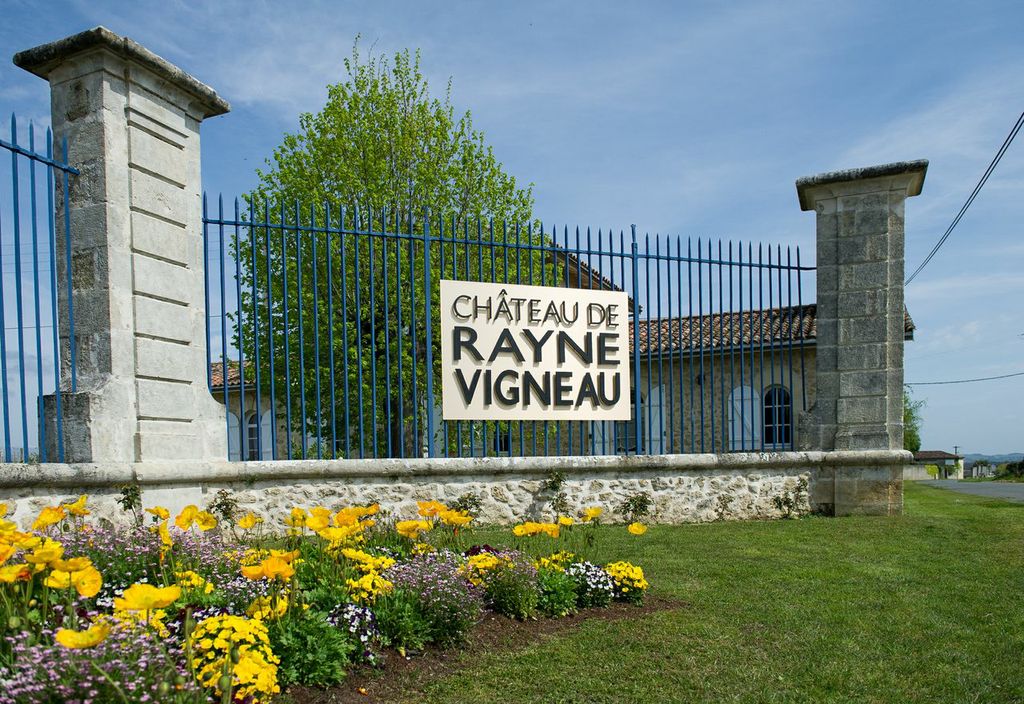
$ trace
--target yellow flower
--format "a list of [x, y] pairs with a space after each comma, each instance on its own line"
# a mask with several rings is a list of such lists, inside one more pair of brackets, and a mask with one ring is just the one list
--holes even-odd
[[528, 521], [513, 527], [513, 534], [519, 537], [536, 535], [543, 533], [548, 535], [553, 538], [558, 538], [559, 534], [559, 525], [552, 523], [540, 523]]
[[199, 512], [198, 506], [193, 505], [187, 505], [178, 515], [175, 519], [175, 525], [183, 531], [188, 531], [195, 520]]
[[631, 534], [639, 536], [644, 534], [648, 530], [647, 526], [643, 524], [638, 522], [634, 522], [629, 525], [627, 529]]
[[250, 512], [246, 514], [239, 520], [238, 525], [242, 530], [249, 530], [263, 522], [263, 518], [256, 516], [254, 513]]
[[54, 561], [51, 566], [55, 570], [60, 570], [68, 572], [73, 572], [83, 570], [92, 565], [90, 558], [82, 556], [66, 560], [62, 559]]
[[181, 587], [176, 585], [160, 588], [148, 584], [138, 583], [124, 590], [122, 596], [114, 599], [114, 608], [118, 610], [139, 611], [145, 611], [167, 607], [176, 601], [181, 595]]
[[45, 507], [33, 523], [32, 529], [37, 531], [42, 530], [58, 523], [65, 518], [66, 512], [64, 506], [58, 507]]
[[558, 521], [559, 525], [567, 527], [573, 525], [575, 521], [572, 517], [566, 516], [559, 516]]
[[81, 495], [76, 501], [64, 504], [63, 506], [71, 515], [80, 516], [85, 516], [91, 513], [85, 506], [87, 499], [87, 495]]
[[429, 531], [433, 525], [430, 521], [416, 520], [408, 520], [406, 521], [400, 521], [395, 524], [395, 528], [397, 532], [405, 537], [415, 540], [420, 532]]
[[474, 519], [465, 511], [445, 510], [438, 513], [438, 516], [444, 524], [458, 527], [462, 527], [470, 523]]
[[261, 596], [254, 600], [249, 606], [246, 611], [247, 615], [253, 618], [261, 620], [275, 619], [285, 615], [288, 608], [288, 600], [283, 598], [276, 599], [276, 604], [269, 596]]
[[349, 579], [346, 583], [350, 590], [350, 596], [355, 603], [372, 603], [378, 595], [390, 592], [393, 588], [393, 584], [376, 573], [371, 572], [364, 575], [358, 580]]
[[17, 548], [13, 545], [7, 544], [0, 544], [0, 566], [4, 563], [17, 552]]
[[315, 533], [330, 527], [331, 513], [325, 509], [320, 509], [314, 508], [311, 515], [305, 520], [305, 526]]
[[2, 518], [6, 516], [8, 512], [8, 507], [7, 503], [0, 503], [0, 518]]
[[102, 575], [96, 568], [91, 565], [85, 569], [78, 571], [72, 573], [71, 577], [73, 585], [80, 596], [88, 598], [94, 597], [99, 591], [102, 586]]
[[291, 529], [289, 532], [299, 532], [303, 526], [304, 527], [307, 516], [305, 509], [299, 507], [295, 507], [291, 509], [289, 517], [285, 519], [285, 525]]
[[200, 575], [190, 569], [183, 572], [175, 572], [175, 577], [178, 584], [186, 589], [199, 590], [204, 594], [208, 594], [214, 592], [214, 586]]
[[173, 547], [173, 540], [169, 532], [167, 521], [165, 520], [158, 524], [157, 531], [160, 537], [162, 545], [166, 547]]
[[46, 538], [42, 545], [36, 547], [34, 551], [25, 557], [26, 561], [37, 566], [46, 565], [58, 560], [62, 557], [64, 549], [60, 543], [51, 539]]
[[68, 589], [71, 585], [71, 575], [69, 572], [58, 570], [53, 570], [50, 574], [44, 581], [44, 585], [51, 588], [60, 589]]
[[204, 511], [199, 511], [195, 517], [195, 523], [201, 531], [205, 532], [213, 528], [217, 525], [217, 520], [211, 513]]
[[0, 583], [13, 583], [17, 581], [27, 581], [32, 578], [32, 568], [26, 564], [13, 564], [0, 567]]
[[153, 507], [144, 509], [145, 511], [155, 516], [159, 520], [166, 520], [171, 516], [167, 508], [160, 506], [155, 506]]
[[260, 564], [253, 566], [241, 566], [241, 572], [247, 579], [256, 580], [262, 578], [288, 580], [293, 576], [295, 571], [290, 561], [278, 556], [273, 555], [263, 560]]
[[584, 509], [584, 514], [581, 520], [584, 522], [588, 522], [593, 520], [601, 516], [603, 512], [603, 508], [595, 506]]
[[429, 501], [421, 501], [417, 502], [419, 515], [426, 517], [436, 517], [442, 512], [447, 511], [448, 507], [444, 504], [435, 500]]
[[55, 636], [55, 640], [61, 645], [70, 649], [77, 649], [90, 648], [100, 643], [107, 638], [111, 629], [110, 623], [96, 623], [84, 631], [76, 631], [68, 629], [60, 629]]

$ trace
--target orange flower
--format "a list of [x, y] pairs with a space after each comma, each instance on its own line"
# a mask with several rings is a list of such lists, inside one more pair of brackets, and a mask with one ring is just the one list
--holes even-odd
[[426, 517], [436, 517], [442, 512], [447, 511], [448, 507], [444, 504], [435, 500], [429, 501], [421, 501], [417, 502], [419, 515]]

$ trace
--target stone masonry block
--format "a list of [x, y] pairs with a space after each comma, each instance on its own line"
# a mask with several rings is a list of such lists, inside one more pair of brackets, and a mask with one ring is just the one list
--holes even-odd
[[133, 84], [130, 104], [132, 112], [142, 115], [154, 122], [181, 135], [183, 143], [190, 133], [194, 131], [194, 127], [189, 125], [189, 120], [185, 112], [181, 107], [173, 105], [154, 93], [144, 89], [137, 84]]
[[195, 361], [196, 349], [182, 344], [139, 337], [136, 341], [136, 374], [141, 377], [187, 382], [191, 382], [195, 374], [196, 366]]
[[839, 321], [839, 345], [856, 345], [864, 343], [883, 343], [887, 341], [887, 319], [881, 316], [866, 318], [847, 318]]
[[878, 396], [886, 394], [888, 389], [887, 382], [888, 374], [884, 371], [851, 371], [840, 373], [840, 397], [847, 398], [865, 396]]
[[133, 244], [136, 251], [141, 251], [159, 258], [166, 259], [185, 265], [190, 262], [191, 248], [186, 230], [179, 225], [167, 222], [137, 211], [132, 213], [131, 217]]
[[888, 262], [872, 262], [860, 264], [852, 264], [841, 266], [839, 276], [839, 290], [876, 290], [883, 289], [890, 285], [889, 278], [889, 269]]
[[140, 418], [164, 420], [190, 420], [193, 413], [194, 392], [190, 384], [143, 379], [139, 379], [137, 383], [138, 403], [138, 413]]
[[841, 372], [859, 370], [878, 370], [886, 368], [886, 346], [881, 344], [845, 345], [838, 348], [837, 368]]
[[188, 197], [185, 191], [179, 186], [168, 182], [132, 167], [131, 172], [131, 207], [157, 216], [170, 222], [177, 223], [184, 227], [187, 223]]
[[134, 296], [136, 333], [143, 335], [184, 343], [190, 342], [192, 338], [192, 311], [189, 307], [142, 296]]
[[197, 277], [188, 269], [140, 254], [135, 254], [133, 258], [134, 266], [134, 288], [135, 292], [169, 300], [183, 302], [190, 296], [191, 286], [195, 285]]
[[845, 318], [883, 315], [887, 309], [887, 297], [885, 289], [875, 289], [860, 291], [840, 291], [838, 298], [838, 317]]
[[858, 397], [848, 398], [840, 397], [837, 402], [837, 420], [840, 425], [875, 423], [884, 424], [886, 417], [886, 401], [884, 395], [874, 397]]
[[182, 150], [180, 146], [174, 145], [138, 128], [129, 125], [130, 149], [130, 164], [150, 172], [155, 173], [184, 189], [187, 182], [187, 163], [182, 157]]

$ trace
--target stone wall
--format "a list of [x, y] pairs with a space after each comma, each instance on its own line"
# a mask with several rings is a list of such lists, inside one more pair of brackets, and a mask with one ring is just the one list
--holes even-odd
[[860, 512], [889, 513], [899, 510], [902, 492], [899, 477], [910, 453], [882, 451], [876, 452], [790, 452], [608, 457], [560, 457], [356, 460], [252, 462], [141, 463], [121, 465], [7, 465], [9, 471], [0, 478], [0, 500], [10, 503], [16, 520], [26, 526], [42, 507], [86, 493], [96, 517], [116, 521], [127, 520], [117, 503], [119, 485], [139, 483], [145, 505], [161, 504], [176, 512], [187, 504], [205, 505], [221, 488], [233, 492], [241, 507], [279, 520], [294, 506], [340, 506], [376, 502], [399, 517], [414, 517], [416, 500], [436, 499], [447, 502], [471, 492], [483, 501], [482, 522], [505, 524], [531, 517], [551, 517], [544, 481], [552, 471], [564, 474], [564, 490], [573, 512], [597, 503], [609, 513], [624, 499], [636, 493], [648, 493], [654, 500], [653, 522], [682, 523], [721, 520], [780, 518], [783, 514], [773, 500], [788, 497], [796, 501], [800, 510], [833, 513], [848, 487], [858, 487]]

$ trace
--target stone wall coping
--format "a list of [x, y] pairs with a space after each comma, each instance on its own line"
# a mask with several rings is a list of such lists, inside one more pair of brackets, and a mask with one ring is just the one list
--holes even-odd
[[204, 483], [220, 483], [273, 481], [440, 477], [471, 477], [505, 475], [540, 475], [559, 470], [567, 475], [609, 473], [745, 470], [810, 467], [844, 468], [905, 465], [912, 462], [912, 454], [902, 450], [867, 450], [863, 451], [814, 451], [641, 456], [553, 457], [524, 457], [303, 460], [264, 462], [190, 461], [88, 464], [0, 464], [0, 489], [47, 487], [83, 488], [88, 487], [111, 487], [136, 482], [142, 485], [198, 485]]
[[929, 162], [925, 159], [907, 161], [821, 173], [816, 175], [801, 178], [795, 181], [801, 209], [806, 211], [815, 209], [815, 197], [822, 187], [834, 187], [826, 190], [835, 191], [834, 185], [849, 184], [877, 179], [891, 179], [902, 176], [907, 178], [901, 180], [905, 187], [907, 196], [915, 196], [921, 193]]
[[140, 64], [158, 76], [181, 88], [198, 99], [205, 118], [224, 114], [230, 111], [230, 104], [218, 95], [215, 90], [175, 65], [129, 38], [117, 34], [103, 26], [98, 26], [71, 36], [16, 53], [13, 58], [13, 64], [47, 80], [51, 72], [58, 66], [77, 54], [96, 49], [105, 49], [123, 58]]

